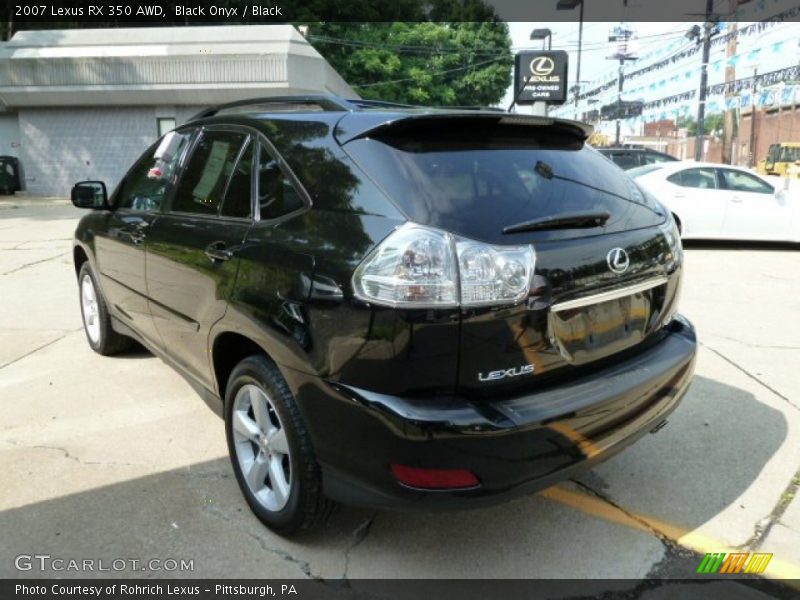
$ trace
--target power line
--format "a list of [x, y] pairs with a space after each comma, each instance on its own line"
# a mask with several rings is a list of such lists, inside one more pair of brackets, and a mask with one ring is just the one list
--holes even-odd
[[[439, 71], [430, 73], [428, 75], [433, 77], [454, 72], [464, 71], [495, 62], [507, 57], [497, 57], [469, 65]], [[365, 88], [404, 82], [417, 80], [413, 77], [408, 77], [399, 79], [358, 85], [352, 85], [351, 87], [362, 89]]]
[[[403, 44], [391, 44], [358, 40], [353, 40], [320, 35], [309, 35], [308, 39], [319, 43], [349, 47], [371, 48], [395, 52], [401, 54], [413, 54], [444, 55], [449, 54], [458, 55], [471, 54], [477, 56], [495, 57], [504, 56], [506, 53], [489, 52], [476, 48], [468, 48], [452, 46], [448, 47], [440, 46], [426, 46]], [[661, 41], [670, 41], [684, 36], [670, 33], [648, 35], [635, 39], [648, 39], [661, 38]], [[585, 51], [604, 50], [609, 46], [607, 42], [582, 43], [582, 47]], [[562, 44], [558, 49], [572, 50], [578, 47], [577, 43], [573, 44]], [[527, 46], [511, 46], [511, 50], [531, 49]]]
[[[780, 75], [793, 70], [800, 70], [798, 67], [785, 67], [777, 70], [759, 74], [741, 77], [735, 79], [731, 81], [715, 84], [706, 85], [705, 89], [707, 93], [711, 93], [715, 89], [730, 87], [736, 89], [737, 84], [741, 84], [741, 90], [747, 90], [751, 93], [753, 93], [754, 84], [769, 88], [776, 84], [770, 83], [770, 79], [775, 79]], [[698, 90], [692, 89], [643, 102], [644, 110], [652, 110], [656, 111], [660, 108], [657, 104], [662, 103], [666, 100], [673, 100], [668, 106], [673, 104], [680, 107], [683, 103], [679, 98], [683, 96], [690, 95], [687, 101], [696, 97]], [[601, 121], [609, 122], [614, 120], [601, 119]]]

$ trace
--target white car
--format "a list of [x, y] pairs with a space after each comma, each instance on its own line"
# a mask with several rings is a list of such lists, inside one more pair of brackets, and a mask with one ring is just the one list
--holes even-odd
[[[688, 161], [680, 161], [647, 165], [627, 171], [641, 187], [655, 196], [675, 217], [683, 239], [726, 239], [800, 242], [800, 197], [797, 192], [786, 192], [769, 181], [746, 169], [726, 165]], [[776, 179], [775, 183], [782, 185], [782, 180]]]

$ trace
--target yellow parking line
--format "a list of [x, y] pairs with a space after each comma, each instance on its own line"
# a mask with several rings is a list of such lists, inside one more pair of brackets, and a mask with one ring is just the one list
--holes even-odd
[[[585, 493], [574, 491], [562, 486], [556, 486], [542, 491], [540, 495], [552, 501], [569, 506], [586, 514], [635, 529], [651, 533], [656, 530], [681, 546], [703, 554], [710, 552], [735, 552], [740, 551], [701, 533], [667, 523], [659, 519], [639, 514], [632, 511], [624, 512], [599, 498]], [[786, 579], [789, 586], [800, 589], [800, 566], [773, 557], [764, 574], [773, 579]], [[687, 573], [688, 577], [694, 573]], [[761, 551], [770, 550], [766, 548]]]

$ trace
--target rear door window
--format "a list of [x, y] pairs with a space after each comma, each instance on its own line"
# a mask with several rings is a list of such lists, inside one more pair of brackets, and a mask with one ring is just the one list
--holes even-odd
[[252, 193], [253, 159], [255, 143], [251, 140], [247, 144], [245, 150], [241, 155], [234, 169], [227, 187], [220, 212], [222, 216], [238, 218], [250, 218], [252, 214]]
[[739, 192], [745, 192], [767, 194], [773, 194], [774, 188], [753, 175], [739, 171], [728, 169], [721, 169], [720, 172], [723, 178], [726, 189]]
[[714, 169], [708, 168], [695, 168], [679, 171], [669, 176], [667, 180], [682, 187], [705, 189], [716, 189], [718, 188], [716, 175]]
[[290, 178], [285, 174], [280, 164], [272, 154], [265, 148], [263, 144], [259, 144], [260, 148], [257, 179], [258, 199], [261, 220], [269, 220], [281, 217], [303, 208], [305, 204]]
[[208, 130], [204, 132], [193, 150], [178, 184], [172, 204], [171, 211], [176, 212], [207, 215], [217, 215], [220, 204], [235, 166], [248, 138], [246, 133], [235, 131]]

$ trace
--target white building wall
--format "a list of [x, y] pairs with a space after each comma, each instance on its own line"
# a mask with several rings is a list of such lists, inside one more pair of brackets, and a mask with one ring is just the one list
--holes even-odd
[[4, 114], [0, 113], [0, 155], [19, 156], [20, 146], [20, 135], [17, 115], [14, 113], [8, 113]]
[[93, 179], [105, 181], [110, 192], [141, 153], [157, 138], [156, 109], [152, 107], [75, 108], [22, 109], [19, 113], [20, 133], [25, 142], [20, 149], [20, 158], [24, 167], [27, 191], [36, 196], [68, 196], [72, 185], [79, 179]]
[[[67, 196], [74, 182], [84, 179], [104, 180], [111, 191], [139, 155], [158, 137], [157, 118], [174, 118], [178, 126], [208, 106], [254, 97], [332, 93], [353, 99], [358, 95], [291, 25], [244, 26], [22, 31], [0, 46], [0, 104], [19, 114], [9, 119], [0, 111], [0, 154], [17, 154], [23, 164], [27, 191], [33, 195]], [[13, 137], [20, 142], [14, 153], [6, 137]]]

